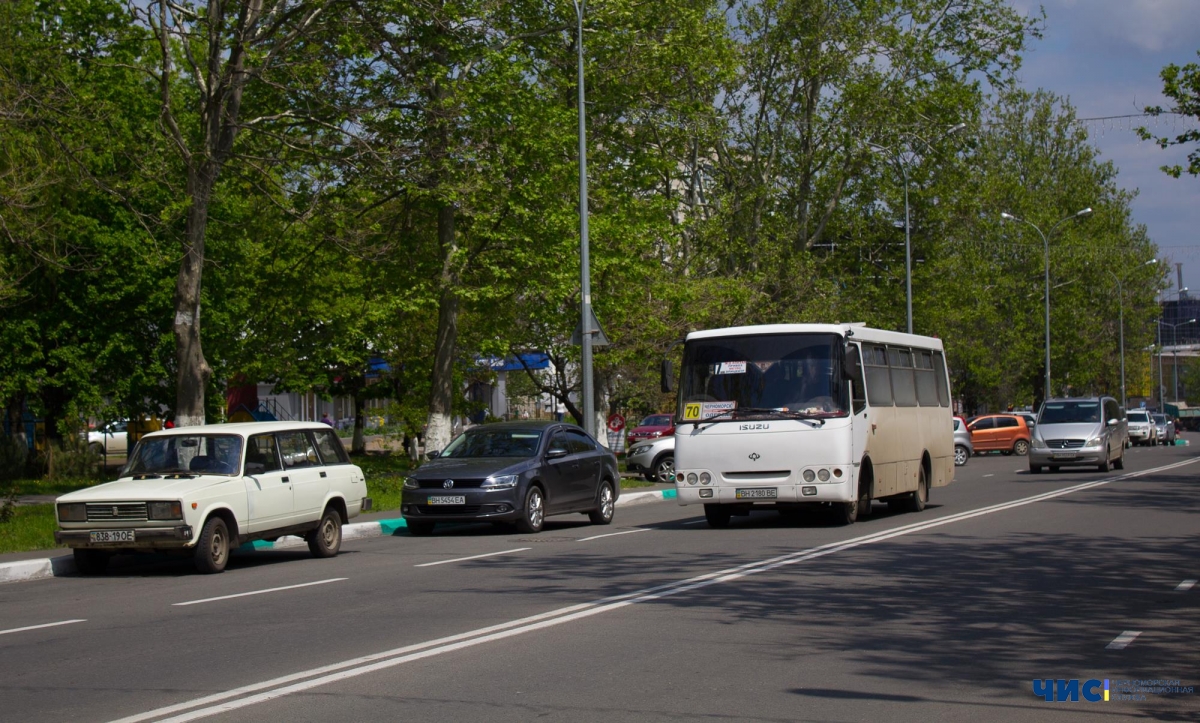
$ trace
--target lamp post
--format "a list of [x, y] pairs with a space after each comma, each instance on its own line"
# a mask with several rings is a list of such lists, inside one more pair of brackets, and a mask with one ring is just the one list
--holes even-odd
[[1043, 233], [1035, 224], [1006, 212], [1001, 213], [1001, 219], [1025, 223], [1036, 230], [1043, 239], [1045, 264], [1045, 377], [1044, 400], [1051, 398], [1050, 347], [1050, 292], [1049, 269], [1048, 237], [1065, 222], [1085, 217], [1092, 213], [1092, 209], [1089, 207], [1061, 219], [1052, 226], [1048, 235]]
[[572, 0], [577, 16], [577, 41], [578, 57], [577, 68], [578, 102], [579, 172], [579, 191], [581, 262], [581, 364], [584, 428], [590, 436], [595, 436], [592, 346], [590, 276], [587, 187], [585, 106], [583, 34], [584, 0]]
[[1162, 360], [1161, 349], [1161, 326], [1167, 326], [1172, 328], [1173, 364], [1173, 396], [1177, 399], [1178, 393], [1177, 354], [1177, 345], [1176, 328], [1189, 324], [1196, 323], [1197, 319], [1194, 318], [1189, 320], [1172, 324], [1159, 320], [1160, 327], [1159, 331], [1160, 343], [1159, 361], [1160, 381], [1160, 407], [1159, 412], [1164, 414], [1165, 408], [1165, 400], [1163, 378], [1161, 364]]
[[[1124, 340], [1123, 335], [1123, 294], [1121, 282], [1115, 273], [1106, 269], [1106, 272], [1113, 277], [1117, 285], [1118, 295], [1119, 317], [1119, 342], [1122, 409], [1127, 409], [1125, 362]], [[1143, 265], [1150, 265], [1158, 263], [1158, 258], [1147, 260]]]
[[[906, 290], [906, 322], [907, 333], [912, 334], [913, 328], [911, 270], [911, 246], [908, 178], [907, 169], [903, 157], [898, 150], [871, 143], [867, 145], [876, 150], [892, 153], [901, 171], [904, 184], [905, 230], [905, 268]], [[966, 123], [958, 123], [941, 134], [935, 141], [940, 140], [966, 127]], [[923, 140], [927, 148], [931, 147], [932, 143]], [[911, 156], [911, 141], [908, 148]]]

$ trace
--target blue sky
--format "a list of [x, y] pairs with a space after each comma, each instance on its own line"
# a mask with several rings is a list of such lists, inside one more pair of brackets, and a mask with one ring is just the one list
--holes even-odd
[[[1021, 12], [1032, 13], [1042, 6], [1046, 14], [1044, 39], [1032, 41], [1018, 78], [1029, 89], [1041, 87], [1069, 98], [1081, 119], [1137, 114], [1147, 105], [1170, 105], [1161, 92], [1160, 68], [1169, 63], [1200, 62], [1200, 0], [1014, 0], [1013, 5]], [[1160, 248], [1160, 257], [1183, 263], [1184, 285], [1195, 295], [1200, 294], [1200, 179], [1186, 174], [1175, 180], [1158, 169], [1161, 165], [1186, 163], [1187, 151], [1176, 147], [1165, 151], [1153, 143], [1140, 141], [1131, 128], [1144, 122], [1161, 135], [1174, 136], [1185, 127], [1197, 127], [1197, 121], [1167, 120], [1164, 116], [1155, 127], [1154, 119], [1093, 121], [1087, 124], [1092, 142], [1119, 168], [1118, 185], [1140, 193], [1132, 205], [1134, 220], [1146, 226], [1150, 237]]]

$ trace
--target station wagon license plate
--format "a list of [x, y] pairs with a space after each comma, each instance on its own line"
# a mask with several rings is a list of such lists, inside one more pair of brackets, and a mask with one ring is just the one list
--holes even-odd
[[744, 488], [735, 490], [735, 499], [773, 499], [777, 498], [777, 488]]
[[431, 496], [427, 498], [427, 505], [466, 505], [466, 500], [465, 496]]
[[135, 542], [135, 531], [131, 530], [106, 530], [102, 531], [90, 531], [90, 542], [95, 543], [131, 543]]

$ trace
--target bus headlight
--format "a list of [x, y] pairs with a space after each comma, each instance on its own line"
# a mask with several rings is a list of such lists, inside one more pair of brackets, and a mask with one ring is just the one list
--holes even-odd
[[688, 473], [686, 479], [689, 485], [695, 485], [699, 479], [695, 473]]
[[700, 484], [704, 485], [708, 485], [711, 481], [711, 477], [709, 473], [703, 471], [699, 477]]
[[817, 473], [817, 478], [823, 482], [827, 482], [830, 478], [830, 474], [828, 469], [821, 468]]
[[802, 474], [803, 481], [811, 483], [815, 480], [815, 473], [810, 469], [805, 469]]

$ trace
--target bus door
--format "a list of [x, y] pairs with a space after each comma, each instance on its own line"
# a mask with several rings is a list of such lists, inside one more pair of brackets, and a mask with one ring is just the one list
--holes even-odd
[[859, 352], [859, 362], [854, 377], [851, 381], [851, 413], [852, 417], [851, 426], [851, 463], [857, 468], [866, 452], [871, 429], [871, 421], [868, 408], [866, 387], [864, 378], [861, 351], [858, 344], [852, 343], [846, 346], [848, 352], [852, 349]]

